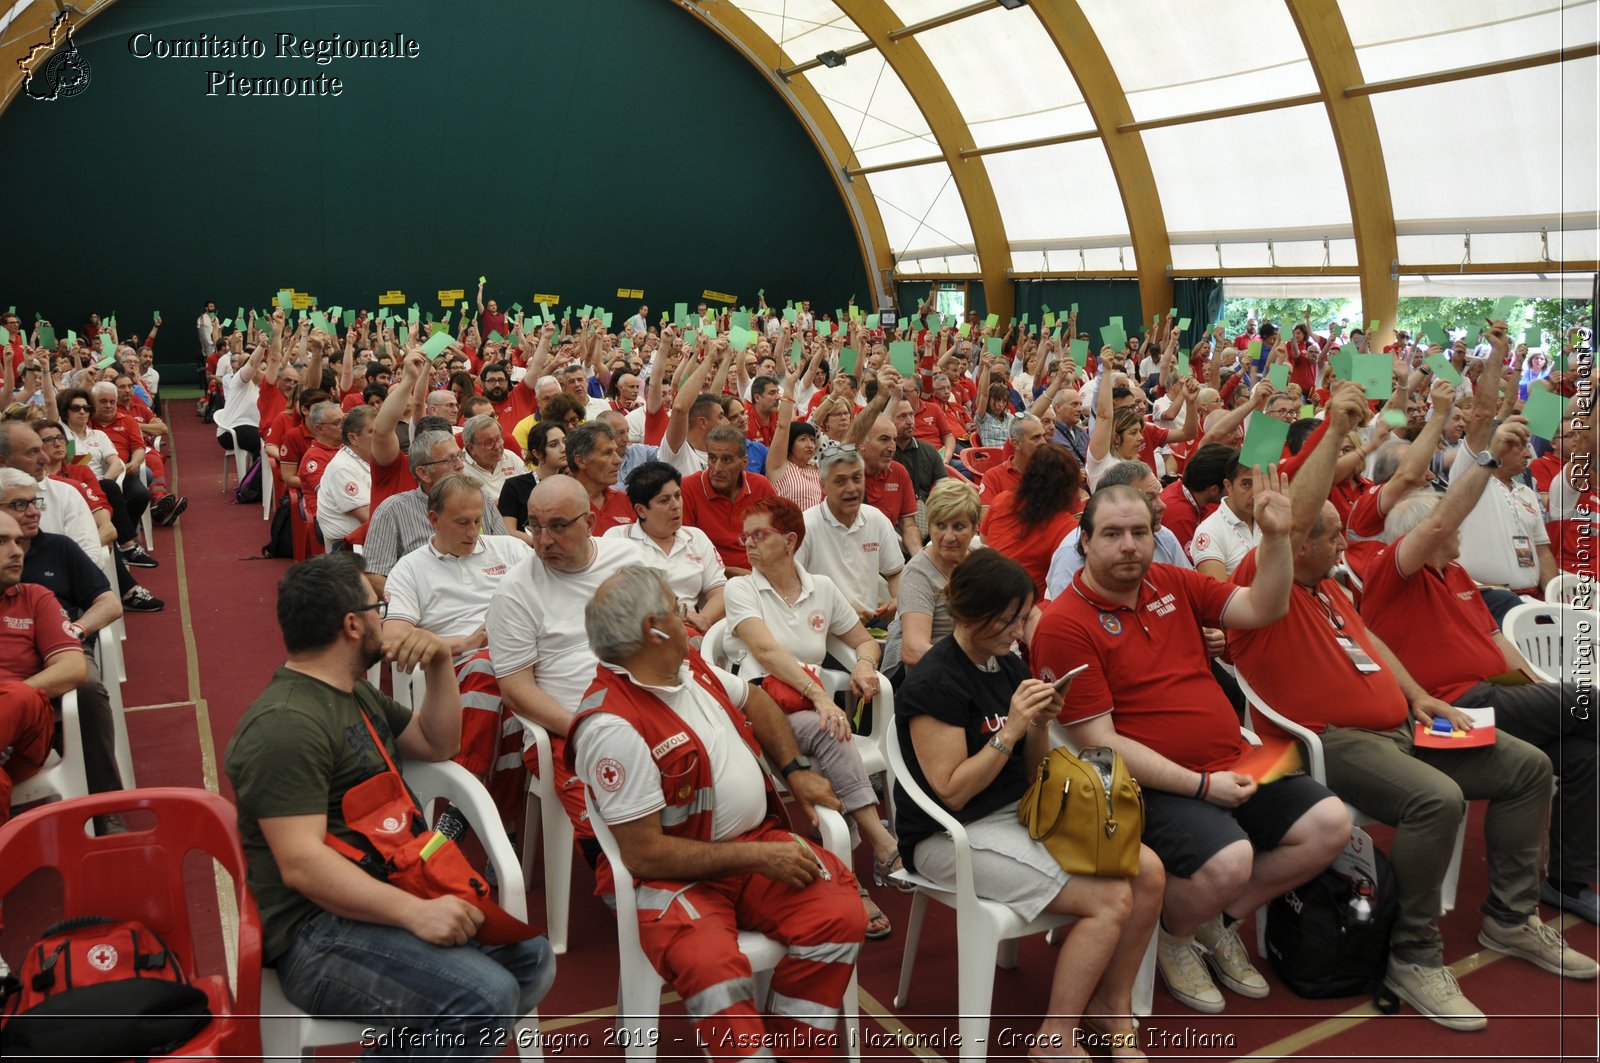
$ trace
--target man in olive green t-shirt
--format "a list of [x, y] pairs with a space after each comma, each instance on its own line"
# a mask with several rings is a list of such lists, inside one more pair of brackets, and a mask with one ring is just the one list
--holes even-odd
[[[382, 740], [391, 759], [448, 760], [460, 742], [461, 706], [450, 654], [442, 641], [420, 627], [386, 639], [381, 632], [384, 607], [365, 580], [360, 556], [334, 553], [292, 567], [279, 584], [278, 618], [289, 656], [264, 692], [247, 710], [227, 751], [225, 768], [235, 788], [250, 885], [263, 920], [263, 961], [276, 968], [286, 998], [312, 1015], [353, 1016], [426, 1030], [430, 1052], [446, 1058], [495, 1058], [517, 1019], [533, 1010], [553, 983], [556, 962], [545, 937], [491, 948], [472, 939], [484, 915], [459, 897], [419, 898], [375, 878], [325, 844], [328, 832], [356, 845], [365, 841], [345, 824], [341, 803], [350, 789], [388, 769], [372, 733]], [[426, 697], [414, 717], [364, 680], [366, 670], [382, 659], [426, 669]]]

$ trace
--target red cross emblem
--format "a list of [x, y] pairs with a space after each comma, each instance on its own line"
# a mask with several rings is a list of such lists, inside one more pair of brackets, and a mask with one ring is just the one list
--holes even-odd
[[615, 793], [622, 788], [626, 778], [626, 771], [622, 764], [614, 758], [607, 757], [598, 762], [596, 770], [596, 777], [603, 791]]

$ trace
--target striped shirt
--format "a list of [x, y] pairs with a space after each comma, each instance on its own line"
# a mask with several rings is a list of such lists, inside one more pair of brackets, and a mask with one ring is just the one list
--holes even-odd
[[[400, 558], [427, 543], [433, 535], [433, 529], [428, 520], [426, 494], [420, 488], [387, 497], [373, 512], [363, 550], [366, 572], [387, 577]], [[484, 535], [503, 535], [507, 532], [495, 503], [485, 490]]]

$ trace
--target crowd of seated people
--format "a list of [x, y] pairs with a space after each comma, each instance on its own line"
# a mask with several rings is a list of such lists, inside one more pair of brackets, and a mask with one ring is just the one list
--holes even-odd
[[[1530, 378], [1529, 391], [1576, 397], [1530, 486], [1535, 439], [1519, 412], [1522, 350], [1513, 350], [1503, 322], [1445, 352], [1464, 379], [1435, 379], [1423, 358], [1431, 352], [1393, 345], [1391, 394], [1372, 397], [1333, 368], [1341, 346], [1368, 354], [1366, 338], [1252, 322], [1235, 341], [1218, 329], [1184, 352], [1170, 317], [1122, 348], [1073, 349], [1081, 334], [1075, 312], [1059, 330], [940, 320], [929, 305], [887, 328], [855, 310], [834, 320], [805, 305], [708, 308], [657, 322], [643, 306], [614, 331], [609, 314], [538, 317], [480, 294], [451, 334], [410, 315], [294, 315], [281, 309], [231, 323], [203, 318], [218, 444], [274, 461], [276, 487], [306, 530], [279, 612], [315, 589], [329, 615], [315, 631], [286, 634], [287, 668], [242, 723], [230, 762], [250, 857], [282, 909], [264, 907], [271, 955], [293, 1000], [319, 1001], [319, 978], [337, 979], [333, 924], [355, 910], [418, 944], [459, 955], [472, 919], [347, 898], [314, 878], [332, 866], [299, 821], [352, 783], [336, 758], [288, 793], [250, 764], [260, 744], [305, 742], [285, 729], [316, 678], [397, 750], [430, 759], [454, 758], [490, 787], [510, 823], [535, 764], [526, 729], [550, 734], [554, 780], [600, 893], [616, 889], [587, 816], [587, 795], [640, 883], [643, 945], [700, 1024], [724, 1030], [760, 1023], [727, 940], [699, 951], [685, 942], [699, 910], [703, 927], [736, 922], [822, 950], [831, 961], [779, 965], [772, 1010], [781, 1021], [831, 1021], [861, 938], [892, 933], [889, 918], [835, 860], [770, 834], [773, 795], [752, 754], [764, 755], [799, 806], [843, 812], [882, 887], [902, 868], [950, 884], [950, 842], [903, 791], [891, 822], [856, 746], [886, 676], [896, 694], [894, 718], [913, 776], [937, 803], [968, 826], [980, 894], [1034, 913], [1075, 915], [1051, 983], [1047, 1034], [1096, 1029], [1127, 1058], [1132, 978], [1153, 935], [1160, 973], [1176, 1000], [1202, 1013], [1269, 992], [1237, 926], [1260, 905], [1319, 874], [1347, 846], [1349, 805], [1396, 828], [1392, 855], [1403, 886], [1385, 982], [1429, 1019], [1457, 1030], [1481, 1027], [1442, 958], [1437, 895], [1466, 800], [1486, 799], [1490, 884], [1479, 941], [1555, 974], [1591, 980], [1596, 965], [1540, 919], [1540, 903], [1597, 921], [1595, 691], [1574, 683], [1540, 683], [1498, 622], [1562, 570], [1594, 579], [1592, 369], [1575, 355], [1569, 368]], [[148, 504], [164, 518], [182, 509], [127, 443], [154, 428], [134, 409], [137, 361], [86, 389], [63, 388], [63, 423], [41, 424], [86, 456], [94, 486], [46, 475], [47, 444], [26, 424], [0, 430], [0, 539], [16, 523], [19, 547], [45, 526], [137, 566], [126, 530]], [[1133, 880], [1076, 879], [1020, 834], [1014, 809], [1033, 768], [1053, 743], [1116, 749], [1139, 781], [1149, 806], [1139, 873]], [[1275, 710], [1323, 734], [1328, 775], [1261, 782], [1235, 769], [1245, 754], [1234, 668]], [[1415, 748], [1411, 724], [1471, 724], [1462, 708], [1494, 705], [1501, 736], [1489, 755]], [[428, 698], [409, 723], [356, 677], [381, 656], [422, 668]], [[528, 1002], [553, 961], [486, 954], [503, 972], [499, 1007]], [[1287, 446], [1249, 464], [1251, 427], [1290, 424]], [[97, 521], [79, 494], [145, 473]], [[107, 591], [66, 591], [80, 622], [103, 624]], [[6, 718], [37, 748], [38, 699], [21, 698]], [[83, 508], [76, 531], [50, 528], [58, 494]], [[699, 640], [720, 624], [719, 656], [701, 657]], [[801, 887], [840, 880], [797, 907]], [[1086, 666], [1063, 695], [1051, 682]]]

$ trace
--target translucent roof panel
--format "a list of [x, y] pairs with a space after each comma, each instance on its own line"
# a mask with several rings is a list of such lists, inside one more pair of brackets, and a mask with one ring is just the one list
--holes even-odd
[[[1553, 261], [1559, 263], [1563, 258], [1580, 259], [1593, 258], [1596, 244], [1596, 230], [1592, 229], [1552, 230], [1543, 238], [1539, 232], [1472, 233], [1471, 258], [1478, 262], [1539, 262], [1546, 252]], [[1402, 235], [1397, 239], [1400, 262], [1408, 264], [1448, 264], [1461, 262], [1467, 251], [1462, 234], [1440, 235]]]
[[782, 47], [793, 63], [809, 60], [824, 51], [841, 49], [866, 41], [865, 34], [829, 0], [733, 0], [733, 5], [743, 12]]
[[1225, 239], [1244, 239], [1276, 229], [1320, 229], [1313, 236], [1348, 234], [1350, 222], [1348, 198], [1324, 106], [1318, 104], [1151, 130], [1143, 133], [1169, 231], [1173, 233], [1222, 234]]
[[1080, 0], [1080, 4], [1116, 71], [1137, 121], [1258, 102], [1318, 91], [1299, 33], [1282, 0], [1229, 0], [1226, 12], [1219, 12], [1215, 5], [1187, 0]]
[[1012, 269], [1018, 273], [1029, 272], [1081, 273], [1087, 276], [1136, 269], [1137, 263], [1132, 246], [1125, 244], [1117, 247], [1101, 247], [1033, 249], [1015, 249], [1012, 255]]
[[856, 162], [864, 167], [938, 155], [940, 148], [914, 100], [888, 62], [875, 50], [851, 56], [845, 65], [835, 68], [817, 67], [804, 74], [825, 102], [854, 151]]
[[979, 274], [978, 260], [975, 255], [952, 254], [948, 256], [935, 256], [897, 260], [895, 267], [898, 273], [913, 275], [920, 274]]
[[870, 187], [878, 203], [892, 251], [898, 256], [916, 257], [922, 251], [930, 250], [938, 254], [974, 254], [975, 248], [966, 212], [948, 167], [941, 163], [870, 174]]
[[1549, 215], [1594, 210], [1597, 205], [1594, 109], [1600, 60], [1590, 58], [1499, 75], [1373, 95], [1372, 103], [1386, 157], [1395, 219], [1462, 219], [1464, 229], [1472, 219]]
[[1405, 0], [1340, 0], [1340, 6], [1357, 52], [1364, 79], [1370, 82], [1417, 75], [1542, 53], [1595, 42], [1600, 10], [1596, 0]]
[[984, 159], [1008, 235], [1014, 246], [1059, 241], [1058, 247], [1121, 245], [1129, 241], [1129, 228], [1121, 197], [1102, 142], [1094, 140], [993, 154]]
[[[1059, 51], [1031, 11], [996, 9], [917, 34], [916, 39], [949, 89], [969, 127], [973, 146], [981, 147], [1091, 130], [1095, 124]], [[892, 5], [906, 22], [913, 22], [906, 9], [920, 9], [926, 5], [905, 0], [892, 0]], [[1004, 62], [974, 62], [973, 55], [1004, 55]]]

